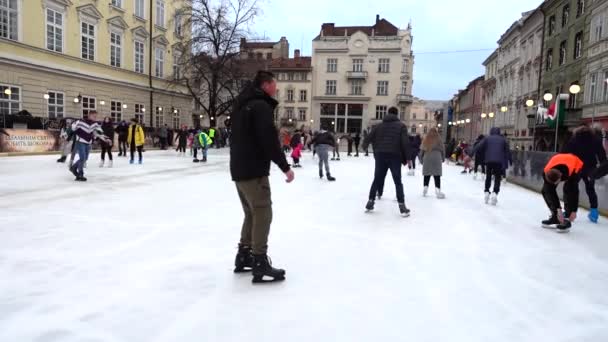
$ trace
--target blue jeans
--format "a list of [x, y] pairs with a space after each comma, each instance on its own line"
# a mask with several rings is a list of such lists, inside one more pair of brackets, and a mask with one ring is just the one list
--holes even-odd
[[84, 164], [88, 159], [89, 154], [90, 150], [90, 146], [91, 145], [80, 142], [76, 142], [75, 148], [77, 153], [78, 153], [79, 159], [76, 164], [77, 166], [77, 173], [81, 176], [83, 176], [84, 172], [84, 170], [83, 172]]
[[401, 169], [402, 159], [400, 155], [387, 153], [375, 153], [375, 173], [374, 180], [371, 187], [369, 195], [369, 200], [375, 200], [376, 195], [384, 183], [389, 168], [396, 188], [396, 192], [398, 203], [404, 203], [404, 192], [401, 174]]

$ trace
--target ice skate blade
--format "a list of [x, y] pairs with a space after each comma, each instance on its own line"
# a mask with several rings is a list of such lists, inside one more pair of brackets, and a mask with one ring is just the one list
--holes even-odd
[[541, 227], [545, 229], [557, 229], [557, 226], [555, 225], [551, 225], [541, 224]]
[[406, 213], [401, 213], [401, 216], [404, 218], [408, 218], [410, 215], [410, 213], [408, 212]]
[[556, 228], [556, 232], [561, 234], [565, 234], [570, 232], [570, 228], [562, 229]]
[[264, 276], [253, 276], [252, 283], [256, 284], [271, 283], [275, 282], [284, 281], [285, 279], [285, 275], [280, 275], [282, 276], [273, 277], [275, 278], [268, 276], [272, 279], [264, 279]]
[[238, 274], [239, 273], [245, 273], [252, 272], [252, 268], [250, 267], [235, 267], [234, 271], [233, 272]]

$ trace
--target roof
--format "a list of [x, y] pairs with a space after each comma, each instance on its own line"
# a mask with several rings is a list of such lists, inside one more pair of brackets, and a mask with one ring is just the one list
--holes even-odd
[[241, 44], [241, 47], [245, 48], [254, 49], [259, 49], [272, 48], [278, 43], [274, 42], [247, 42], [243, 44]]
[[482, 65], [487, 66], [490, 62], [491, 60], [496, 59], [498, 51], [499, 50], [494, 50], [486, 59], [482, 64]]
[[273, 59], [270, 65], [270, 69], [311, 69], [311, 57], [297, 57], [295, 58], [279, 58]]
[[510, 35], [512, 32], [519, 28], [523, 26], [523, 24], [535, 11], [536, 10], [531, 10], [521, 14], [521, 17], [517, 20], [503, 33], [498, 41], [498, 44], [502, 44]]
[[369, 36], [397, 36], [399, 29], [391, 23], [385, 19], [381, 19], [377, 18], [375, 26], [337, 26], [333, 23], [326, 23], [322, 24], [321, 33], [314, 39], [317, 40], [322, 36], [350, 36], [356, 32], [361, 31]]

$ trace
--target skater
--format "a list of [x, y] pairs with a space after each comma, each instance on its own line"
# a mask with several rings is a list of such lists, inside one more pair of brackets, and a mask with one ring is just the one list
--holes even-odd
[[101, 150], [102, 148], [100, 167], [103, 167], [105, 163], [105, 154], [107, 153], [109, 159], [108, 166], [110, 168], [112, 168], [113, 164], [112, 148], [113, 144], [115, 131], [113, 123], [111, 117], [105, 117], [101, 127], [103, 131], [105, 136], [109, 138], [110, 142], [111, 143], [101, 142]]
[[328, 160], [329, 156], [329, 150], [335, 147], [336, 143], [335, 138], [330, 132], [326, 130], [326, 127], [322, 127], [322, 128], [315, 136], [312, 141], [313, 141], [314, 148], [319, 156], [319, 176], [321, 180], [324, 176], [323, 171], [323, 166], [324, 164], [328, 182], [337, 180], [331, 176], [329, 164]]
[[160, 149], [162, 150], [166, 150], [167, 148], [168, 127], [168, 126], [166, 124], [159, 129], [159, 133]]
[[280, 281], [285, 279], [285, 270], [273, 268], [267, 253], [267, 245], [272, 217], [272, 204], [269, 178], [271, 161], [275, 163], [285, 175], [287, 183], [293, 182], [295, 176], [287, 161], [280, 144], [277, 130], [273, 122], [273, 113], [278, 103], [273, 97], [276, 95], [276, 82], [272, 73], [265, 71], [259, 71], [253, 82], [241, 92], [235, 102], [231, 118], [232, 122], [232, 139], [230, 153], [230, 167], [232, 179], [235, 183], [245, 216], [241, 234], [238, 252], [235, 259], [235, 272], [240, 272], [252, 270], [253, 276], [253, 283], [265, 282], [264, 276], [272, 277], [271, 281]]
[[[337, 138], [337, 139], [334, 138], [336, 142], [334, 148], [333, 147], [333, 152], [331, 160], [334, 161], [340, 161], [340, 148], [341, 138]], [[331, 134], [335, 136], [333, 133], [329, 133]]]
[[[209, 147], [211, 146], [213, 142], [209, 135], [205, 131], [200, 130], [195, 137], [193, 144], [194, 157], [193, 162], [197, 163], [201, 162], [206, 163], [207, 161], [207, 156]], [[202, 160], [199, 161], [197, 157], [197, 152], [200, 147], [202, 154]]]
[[292, 156], [293, 162], [294, 162], [293, 167], [298, 168], [302, 167], [300, 166], [299, 161], [301, 157], [301, 152], [303, 148], [302, 139], [300, 134], [298, 130], [297, 129], [292, 139], [290, 145], [292, 149], [291, 158]]
[[[477, 151], [481, 151], [484, 156], [484, 160], [486, 164], [486, 177], [484, 193], [484, 200], [487, 205], [489, 201], [493, 205], [497, 204], [501, 181], [505, 165], [508, 164], [508, 159], [509, 153], [507, 140], [500, 134], [500, 130], [497, 126], [490, 129], [490, 136], [486, 137], [475, 149], [474, 147], [472, 154], [477, 154]], [[492, 194], [490, 193], [490, 189], [492, 182], [492, 176], [494, 176], [494, 186]]]
[[351, 135], [350, 133], [342, 136], [342, 139], [346, 139], [347, 141], [347, 156], [350, 157], [352, 156], [353, 140]]
[[134, 158], [135, 150], [137, 149], [139, 160], [138, 158], [138, 163], [141, 164], [143, 163], [143, 158], [142, 154], [143, 148], [145, 141], [145, 137], [143, 128], [138, 124], [137, 117], [130, 120], [132, 122], [128, 130], [128, 140], [130, 148], [130, 164], [134, 164]]
[[400, 213], [405, 217], [409, 216], [410, 211], [405, 204], [403, 186], [401, 176], [401, 164], [406, 165], [411, 155], [407, 130], [406, 126], [398, 118], [398, 109], [395, 107], [390, 107], [387, 114], [384, 118], [382, 123], [376, 126], [368, 136], [368, 139], [363, 142], [363, 149], [371, 143], [373, 147], [375, 162], [375, 176], [369, 192], [369, 199], [366, 206], [366, 211], [372, 211], [374, 208], [375, 198], [378, 192], [380, 186], [381, 180], [385, 178], [388, 171], [390, 169], [395, 186]]
[[[363, 138], [364, 142], [366, 140], [368, 135], [371, 129], [367, 128], [363, 131]], [[364, 147], [365, 155], [367, 158], [369, 155], [369, 146]]]
[[598, 165], [606, 161], [606, 153], [603, 147], [601, 136], [588, 127], [584, 125], [574, 130], [573, 136], [564, 147], [563, 153], [570, 153], [575, 155], [582, 160], [584, 164], [579, 178], [583, 180], [589, 200], [590, 208], [588, 219], [592, 222], [597, 223], [599, 218], [598, 203], [598, 197], [595, 188], [595, 180], [591, 177], [591, 173], [596, 169]]
[[465, 174], [469, 173], [470, 174], [473, 170], [471, 165], [472, 163], [473, 148], [471, 146], [467, 146], [463, 151], [463, 163], [464, 169], [461, 173], [461, 174]]
[[[65, 163], [68, 154], [71, 154], [73, 149], [74, 143], [73, 144], [74, 137], [73, 132], [71, 128], [73, 121], [70, 119], [62, 119], [60, 123], [60, 139], [62, 140], [62, 144], [60, 149], [62, 152], [61, 157], [56, 161], [60, 163]], [[71, 159], [73, 161], [73, 155]]]
[[415, 135], [417, 136], [410, 136], [409, 139], [410, 143], [411, 153], [410, 159], [411, 161], [408, 165], [408, 170], [409, 168], [408, 175], [411, 176], [415, 176], [416, 163], [416, 159], [417, 159], [420, 152], [421, 140], [420, 135]]
[[[483, 152], [480, 150], [476, 150], [476, 152], [474, 156], [475, 160], [474, 167], [474, 178], [476, 181], [478, 172], [479, 167], [481, 167], [481, 171], [482, 175], [485, 175], [486, 171]], [[474, 144], [473, 149], [475, 150], [480, 143], [482, 142], [485, 137], [482, 133], [481, 135], [479, 135], [475, 143]]]
[[118, 133], [119, 151], [119, 156], [127, 157], [127, 153], [128, 129], [129, 127], [126, 121], [122, 120], [116, 129], [116, 133]]
[[175, 140], [178, 144], [176, 151], [178, 152], [178, 157], [180, 152], [184, 157], [186, 154], [186, 148], [188, 141], [189, 136], [190, 134], [187, 128], [187, 126], [183, 126], [182, 129], [179, 130], [176, 135]]
[[360, 134], [358, 131], [353, 139], [354, 144], [355, 148], [355, 157], [359, 157], [359, 148], [361, 140]]
[[436, 128], [431, 128], [429, 132], [424, 139], [421, 145], [421, 158], [423, 166], [423, 177], [424, 175], [423, 184], [423, 196], [427, 196], [431, 175], [434, 180], [436, 197], [439, 199], [445, 199], [445, 194], [441, 192], [441, 187], [442, 165], [445, 159], [444, 145]]
[[[579, 202], [579, 191], [578, 184], [581, 172], [584, 166], [583, 161], [573, 154], [565, 154], [561, 153], [552, 157], [544, 169], [544, 183], [542, 193], [544, 199], [551, 213], [550, 219], [541, 222], [544, 228], [557, 228], [559, 232], [568, 232], [571, 227], [571, 222], [575, 221]], [[563, 195], [565, 207], [565, 212], [562, 211], [560, 200], [557, 194], [557, 186], [561, 181], [565, 182], [563, 188]]]
[[78, 120], [72, 124], [72, 131], [74, 132], [76, 140], [75, 145], [75, 149], [78, 153], [79, 159], [75, 164], [71, 165], [70, 170], [76, 178], [75, 181], [88, 181], [84, 176], [84, 167], [87, 160], [90, 149], [90, 146], [94, 138], [98, 138], [109, 144], [111, 142], [109, 138], [104, 135], [100, 125], [96, 122], [97, 114], [95, 110], [89, 112], [88, 118]]
[[[188, 129], [187, 142], [187, 146], [190, 151], [190, 156], [193, 156], [193, 150], [194, 142], [196, 131], [192, 129], [190, 129], [189, 131]], [[185, 153], [183, 155], [185, 158]]]

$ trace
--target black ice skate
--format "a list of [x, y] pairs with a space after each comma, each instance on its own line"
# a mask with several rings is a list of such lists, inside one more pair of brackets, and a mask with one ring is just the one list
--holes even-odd
[[557, 225], [557, 232], [560, 233], [568, 233], [570, 230], [571, 226], [572, 226], [570, 221], [567, 219], [565, 219], [563, 223]]
[[64, 156], [60, 157], [57, 161], [59, 163], [64, 163], [66, 160], [66, 156]]
[[555, 215], [552, 215], [549, 219], [545, 220], [542, 221], [542, 226], [543, 228], [552, 229], [557, 228], [557, 225], [561, 224], [560, 223], [558, 219]]
[[321, 170], [319, 170], [319, 175], [320, 179], [323, 179], [324, 175], [323, 176], [323, 171]]
[[197, 159], [193, 159], [194, 164], [195, 163], [199, 163], [200, 161]]
[[399, 203], [399, 208], [400, 212], [403, 217], [409, 217], [410, 215], [410, 210], [406, 207], [404, 203]]
[[369, 200], [366, 205], [365, 207], [366, 211], [366, 212], [370, 212], [374, 210], [374, 208], [375, 202], [373, 200]]
[[203, 163], [206, 163], [207, 162], [207, 158], [205, 155], [202, 160]]
[[[252, 270], [253, 276], [252, 283], [263, 283], [279, 281], [285, 280], [285, 270], [273, 268], [270, 258], [265, 254], [260, 255], [253, 255], [253, 268]], [[263, 277], [269, 277], [273, 279], [266, 279]]]
[[253, 258], [251, 254], [251, 248], [248, 246], [240, 246], [236, 256], [235, 261], [235, 266], [234, 273], [239, 273], [248, 272], [252, 271], [254, 263]]
[[83, 176], [80, 176], [80, 175], [76, 177], [75, 181], [84, 182], [88, 181], [86, 180], [88, 179]]
[[327, 174], [327, 180], [331, 182], [336, 181], [336, 178], [333, 177], [329, 174]]
[[77, 171], [77, 167], [75, 164], [71, 166], [69, 170], [70, 170], [72, 174], [76, 177], [79, 177], [79, 175]]

